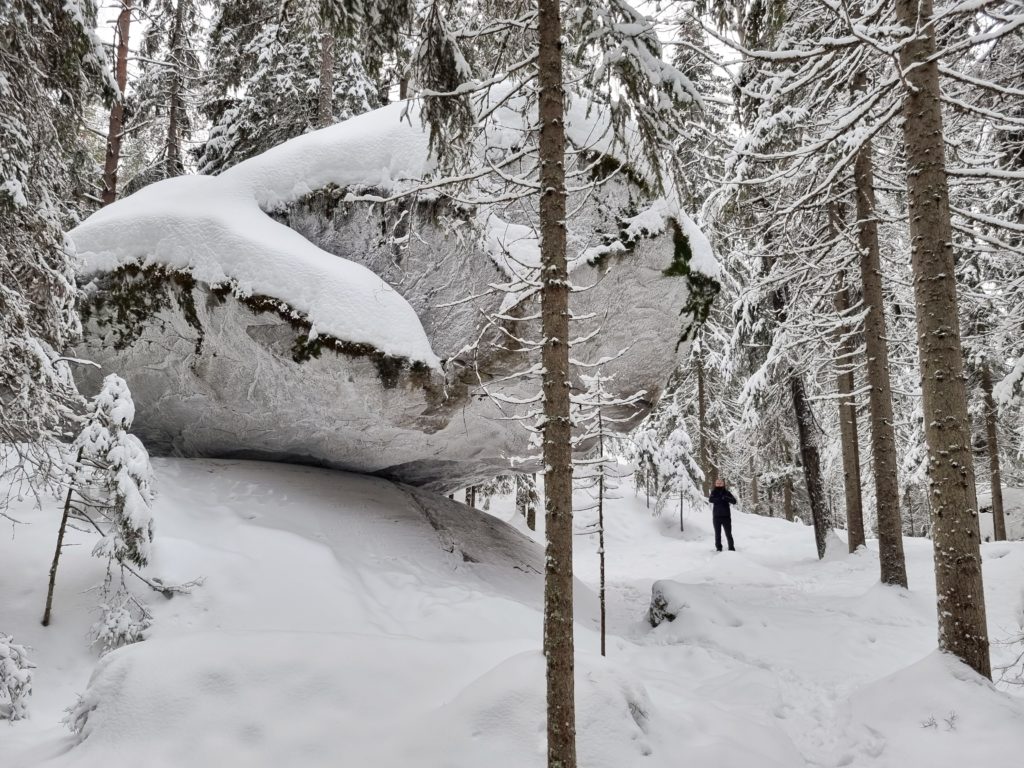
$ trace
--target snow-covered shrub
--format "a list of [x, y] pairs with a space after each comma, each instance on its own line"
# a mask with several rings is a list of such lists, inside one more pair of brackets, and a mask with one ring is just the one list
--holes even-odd
[[29, 658], [25, 647], [14, 643], [12, 636], [0, 632], [0, 719], [17, 720], [27, 717], [27, 700], [32, 690], [32, 671], [35, 666]]
[[135, 407], [126, 382], [112, 373], [105, 378], [100, 392], [93, 398], [85, 426], [73, 443], [72, 450], [78, 456], [75, 485], [85, 504], [84, 513], [94, 515], [93, 522], [105, 523], [103, 536], [93, 549], [94, 555], [143, 566], [148, 563], [153, 533], [152, 505], [154, 498], [152, 469], [147, 451], [139, 439], [128, 433], [135, 414]]
[[100, 619], [91, 627], [92, 644], [98, 646], [102, 655], [121, 647], [143, 640], [145, 631], [152, 625], [151, 617], [143, 604], [127, 592], [123, 586], [113, 594], [106, 592], [107, 597], [99, 606], [101, 613]]

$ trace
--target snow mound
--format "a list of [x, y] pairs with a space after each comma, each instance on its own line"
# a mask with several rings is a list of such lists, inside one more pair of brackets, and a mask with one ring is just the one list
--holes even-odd
[[[111, 654], [102, 661], [75, 713], [82, 718], [81, 743], [53, 765], [88, 765], [116, 753], [119, 760], [161, 767], [240, 765], [270, 768], [289, 764], [312, 768], [346, 765], [467, 767], [482, 765], [541, 766], [544, 762], [544, 658], [539, 652], [517, 653], [489, 668], [486, 659], [496, 652], [494, 646], [428, 644], [409, 637], [374, 638], [340, 634], [300, 634], [284, 632], [267, 635], [199, 635], [141, 644]], [[651, 704], [644, 690], [590, 656], [577, 669], [581, 764], [600, 768], [636, 764], [653, 751], [648, 737]], [[672, 765], [664, 753], [653, 765]], [[336, 659], [337, 648], [345, 648], [344, 664]]]
[[879, 768], [900, 768], [909, 765], [958, 766], [985, 766], [989, 768], [1009, 768], [1018, 764], [1024, 740], [1024, 700], [1001, 692], [953, 656], [935, 651], [920, 661], [861, 689], [849, 699], [847, 707], [853, 744], [847, 765], [869, 765]]
[[216, 177], [184, 176], [156, 183], [99, 211], [69, 233], [83, 261], [82, 274], [87, 277], [131, 265], [164, 267], [215, 287], [226, 285], [239, 297], [272, 297], [282, 301], [312, 324], [311, 336], [325, 334], [344, 341], [371, 345], [387, 355], [408, 358], [435, 367], [439, 365], [417, 316], [408, 302], [369, 269], [321, 250], [299, 234], [269, 217], [260, 207], [251, 189], [228, 174]]

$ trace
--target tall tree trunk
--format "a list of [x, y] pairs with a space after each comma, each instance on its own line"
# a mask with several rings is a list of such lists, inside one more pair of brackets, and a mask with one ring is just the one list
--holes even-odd
[[184, 58], [181, 51], [184, 20], [184, 0], [177, 0], [170, 44], [170, 54], [174, 62], [171, 72], [171, 82], [169, 95], [168, 118], [165, 152], [165, 173], [168, 178], [180, 175], [183, 169], [181, 157], [181, 124], [182, 98]]
[[897, 20], [914, 35], [905, 41], [898, 56], [905, 80], [903, 96], [903, 135], [907, 166], [907, 185], [925, 435], [928, 447], [934, 559], [938, 608], [939, 648], [957, 656], [981, 675], [991, 678], [991, 669], [979, 541], [979, 530], [959, 321], [948, 189], [944, 158], [944, 138], [932, 0], [895, 0]]
[[821, 475], [818, 443], [813, 415], [810, 404], [807, 398], [802, 377], [792, 370], [789, 375], [792, 401], [797, 420], [800, 443], [801, 460], [810, 502], [817, 551], [819, 558], [823, 558], [825, 553], [828, 525], [825, 493]]
[[[844, 325], [837, 330], [839, 358], [837, 377], [838, 403], [848, 539], [848, 546], [851, 553], [865, 544], [858, 432], [855, 395], [855, 379], [852, 366], [856, 347], [848, 326]], [[840, 274], [834, 298], [834, 306], [840, 317], [845, 317], [850, 307], [849, 297], [844, 275]]]
[[986, 361], [981, 368], [981, 380], [984, 397], [986, 422], [991, 496], [994, 531], [994, 540], [1001, 541], [1006, 540], [1005, 521], [1002, 492], [997, 423], [997, 413], [996, 404], [993, 397], [993, 386], [990, 366]]
[[794, 517], [793, 511], [792, 496], [793, 485], [791, 474], [786, 474], [783, 489], [784, 490], [783, 501], [783, 508], [784, 516], [787, 521], [793, 521]]
[[757, 473], [754, 462], [753, 457], [750, 457], [749, 462], [750, 483], [751, 497], [751, 513], [759, 513], [759, 486]]
[[[598, 521], [600, 572], [599, 581], [600, 621], [600, 651], [602, 656], [606, 656], [606, 584], [605, 551], [604, 510], [605, 486], [605, 472], [607, 468], [602, 462], [598, 479]], [[598, 396], [598, 429], [599, 455], [603, 463], [605, 458], [604, 445], [603, 417], [600, 408], [600, 396]]]
[[112, 203], [117, 197], [118, 170], [124, 131], [124, 110], [127, 79], [127, 64], [131, 18], [133, 7], [133, 0], [123, 0], [116, 24], [115, 65], [115, 79], [118, 89], [118, 94], [112, 105], [109, 118], [101, 198], [103, 207]]
[[[62, 552], [63, 543], [70, 514], [73, 496], [73, 477], [69, 482], [67, 491], [55, 549], [49, 572], [49, 577], [44, 612], [41, 623], [45, 627], [50, 624], [56, 576], [60, 557]], [[83, 451], [79, 449], [75, 461], [76, 468], [81, 460]]]
[[[872, 147], [868, 142], [856, 154], [854, 168], [860, 270], [864, 305], [866, 310], [864, 325], [867, 382], [869, 386], [869, 403], [871, 418], [870, 442], [873, 462], [881, 582], [904, 587], [908, 585], [903, 545], [899, 500], [898, 472], [887, 342], [873, 171]], [[862, 89], [866, 84], [866, 76], [862, 71], [857, 77], [855, 86]]]
[[537, 503], [539, 499], [537, 491], [536, 475], [532, 475], [530, 487], [531, 491], [530, 503], [527, 508], [526, 520], [528, 529], [532, 531], [536, 531], [536, 521]]
[[320, 35], [321, 53], [318, 101], [317, 126], [321, 128], [329, 126], [333, 123], [333, 116], [335, 45], [335, 36], [332, 29], [326, 28]]
[[545, 466], [545, 494], [546, 546], [544, 604], [544, 652], [546, 659], [547, 703], [547, 768], [576, 768], [574, 685], [572, 533], [572, 477], [569, 350], [569, 289], [566, 258], [566, 214], [564, 104], [561, 40], [560, 0], [538, 0], [538, 46], [540, 201], [542, 353], [544, 410], [543, 455]]
[[[713, 483], [712, 472], [710, 464], [710, 457], [707, 418], [707, 402], [705, 384], [705, 376], [703, 346], [696, 350], [696, 369], [698, 404], [698, 428], [699, 436], [698, 451], [699, 465], [704, 475], [703, 486], [703, 494], [706, 498], [710, 493]], [[703, 344], [702, 337], [698, 343]]]

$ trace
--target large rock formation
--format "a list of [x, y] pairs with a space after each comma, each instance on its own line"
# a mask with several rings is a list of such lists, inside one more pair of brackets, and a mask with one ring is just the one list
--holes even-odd
[[[539, 387], [535, 380], [515, 376], [530, 365], [531, 355], [517, 351], [521, 340], [537, 338], [538, 297], [530, 284], [538, 247], [527, 217], [501, 216], [436, 197], [374, 203], [372, 198], [416, 182], [428, 161], [424, 133], [391, 107], [287, 143], [214, 178], [192, 177], [157, 183], [98, 213], [71, 234], [87, 264], [86, 334], [82, 354], [127, 377], [138, 407], [136, 430], [154, 453], [300, 461], [386, 476], [445, 492], [512, 468], [536, 469], [526, 430], [512, 417], [530, 409], [508, 401], [528, 399]], [[597, 338], [574, 349], [574, 357], [588, 361], [611, 357], [604, 367], [618, 393], [647, 392], [630, 416], [640, 418], [674, 367], [681, 333], [713, 293], [713, 263], [702, 235], [688, 219], [663, 201], [646, 200], [624, 175], [580, 201], [569, 231], [576, 258], [572, 281], [587, 288], [572, 299], [581, 336], [600, 326]], [[99, 373], [85, 373], [85, 389]]]

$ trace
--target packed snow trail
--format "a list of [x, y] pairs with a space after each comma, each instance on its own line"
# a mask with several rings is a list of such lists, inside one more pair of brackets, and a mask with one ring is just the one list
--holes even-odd
[[[1024, 733], [1009, 731], [1006, 719], [1024, 727], [1024, 699], [1007, 697], [972, 683], [949, 686], [950, 678], [974, 676], [934, 650], [936, 627], [931, 540], [905, 539], [911, 590], [880, 585], [876, 543], [850, 556], [843, 540], [833, 536], [825, 562], [817, 560], [811, 527], [774, 518], [733, 513], [738, 552], [715, 552], [710, 508], [687, 511], [686, 532], [679, 532], [677, 510], [655, 519], [642, 499], [627, 492], [606, 515], [609, 632], [623, 639], [611, 653], [626, 655], [630, 669], [645, 670], [645, 681], [669, 674], [672, 683], [647, 687], [656, 705], [659, 687], [669, 696], [689, 681], [697, 700], [728, 715], [742, 714], [784, 733], [802, 756], [798, 765], [829, 766], [950, 765], [1016, 765]], [[1008, 665], [1022, 648], [1004, 645], [1024, 629], [1024, 542], [983, 544], [993, 667]], [[653, 582], [664, 578], [678, 582], [686, 596], [686, 611], [653, 630], [646, 621]], [[598, 583], [597, 537], [578, 536], [574, 558], [577, 576], [596, 590]], [[974, 739], [951, 735], [967, 728], [966, 718], [976, 734], [989, 733], [991, 743], [967, 747]], [[507, 505], [495, 512], [542, 541], [542, 530], [530, 533]], [[577, 528], [582, 535], [594, 521], [578, 515]], [[708, 756], [708, 765], [731, 765]], [[966, 702], [978, 698], [977, 712]], [[884, 699], [869, 708], [863, 702]]]
[[[159, 460], [153, 574], [172, 581], [205, 576], [204, 586], [170, 601], [147, 595], [156, 619], [148, 640], [97, 659], [86, 638], [103, 564], [88, 555], [90, 536], [78, 533], [62, 562], [51, 628], [38, 624], [59, 504], [15, 509], [28, 524], [0, 541], [0, 628], [31, 647], [37, 669], [30, 718], [3, 730], [0, 759], [3, 768], [144, 766], [332, 766], [345, 765], [527, 768], [544, 764], [544, 667], [541, 655], [541, 549], [498, 519], [384, 480], [314, 469], [251, 462]], [[911, 592], [877, 586], [877, 560], [871, 552], [816, 561], [811, 531], [800, 524], [735, 514], [738, 553], [712, 553], [709, 515], [692, 514], [681, 536], [675, 518], [656, 519], [630, 494], [608, 505], [609, 657], [599, 657], [594, 592], [577, 584], [577, 692], [580, 765], [589, 768], [648, 767], [749, 768], [957, 766], [1017, 766], [1024, 732], [1024, 700], [977, 683], [935, 650], [929, 541], [907, 540]], [[984, 546], [990, 621], [994, 641], [1020, 630], [1024, 543]], [[676, 621], [653, 629], [644, 621], [653, 581], [677, 581], [688, 605]], [[596, 540], [577, 535], [575, 564], [583, 583], [597, 583]], [[80, 738], [58, 722], [79, 693], [89, 718]], [[510, 499], [495, 499], [493, 513], [521, 529]], [[994, 645], [996, 665], [1014, 650]]]

